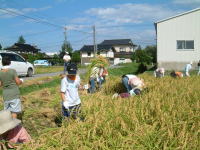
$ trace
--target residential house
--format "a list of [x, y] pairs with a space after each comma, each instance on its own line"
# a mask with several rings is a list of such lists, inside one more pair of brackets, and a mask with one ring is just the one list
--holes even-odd
[[[105, 40], [101, 43], [97, 45], [97, 54], [98, 54], [105, 57], [109, 60], [110, 64], [114, 64], [115, 65], [121, 63], [126, 63], [131, 62], [131, 57], [134, 51], [135, 46], [136, 47], [131, 40], [132, 39], [117, 39], [113, 40]], [[84, 65], [90, 64], [90, 60], [94, 58], [94, 45], [85, 45], [80, 49], [81, 55], [81, 64], [86, 64]]]
[[186, 64], [192, 61], [195, 67], [197, 63], [200, 59], [200, 8], [198, 8], [172, 17], [156, 22], [155, 25], [157, 37], [157, 58], [158, 66], [163, 67], [169, 70], [175, 69], [176, 70], [183, 70], [185, 65]]
[[41, 50], [39, 49], [35, 46], [33, 46], [29, 44], [24, 44], [16, 43], [10, 47], [7, 47], [6, 50], [7, 50], [13, 51], [17, 53], [21, 53], [30, 54], [28, 53], [33, 54], [37, 53]]

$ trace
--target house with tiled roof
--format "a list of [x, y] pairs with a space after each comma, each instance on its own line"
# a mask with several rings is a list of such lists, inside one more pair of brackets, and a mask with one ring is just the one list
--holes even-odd
[[14, 51], [14, 52], [18, 53], [33, 54], [40, 52], [42, 50], [39, 49], [35, 46], [28, 44], [24, 44], [16, 43], [10, 47], [7, 47], [6, 50]]
[[[113, 40], [105, 40], [99, 44], [97, 44], [97, 54], [105, 57], [109, 60], [110, 64], [114, 64], [115, 65], [121, 63], [126, 63], [131, 62], [131, 57], [134, 51], [135, 46], [136, 47], [131, 40], [132, 39], [115, 39]], [[94, 58], [94, 45], [85, 45], [80, 49], [81, 55], [81, 64], [86, 65], [90, 63], [90, 60]]]

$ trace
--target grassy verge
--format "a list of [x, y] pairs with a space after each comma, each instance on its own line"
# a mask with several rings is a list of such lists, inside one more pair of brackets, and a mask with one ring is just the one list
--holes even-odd
[[[35, 74], [51, 73], [55, 72], [59, 72], [63, 71], [64, 67], [63, 69], [63, 66], [53, 66], [45, 67], [47, 66], [41, 67], [43, 66], [37, 66], [39, 67], [35, 67]], [[81, 69], [87, 68], [87, 66], [84, 66], [78, 65], [78, 68]]]
[[49, 73], [58, 72], [63, 71], [63, 66], [50, 66], [48, 67], [35, 67], [35, 74]]
[[[46, 78], [39, 79], [32, 81], [25, 82], [21, 87], [20, 85], [20, 91], [21, 95], [25, 95], [32, 92], [36, 91], [41, 90], [44, 88], [48, 88], [58, 86], [60, 83], [60, 79], [59, 77], [55, 77], [51, 78], [45, 77]], [[0, 89], [0, 93], [2, 96], [2, 89]]]
[[138, 66], [138, 64], [136, 63], [130, 63], [126, 64], [122, 64], [121, 63], [120, 68], [108, 69], [109, 75], [116, 76], [121, 76], [125, 74], [135, 74], [137, 70]]

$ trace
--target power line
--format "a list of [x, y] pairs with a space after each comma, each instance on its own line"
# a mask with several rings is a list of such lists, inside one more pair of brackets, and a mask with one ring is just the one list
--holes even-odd
[[[37, 46], [43, 48], [48, 48], [54, 46], [61, 46], [63, 42], [64, 41], [59, 41], [57, 42], [53, 42], [56, 43], [60, 43], [58, 44], [55, 45], [55, 44], [44, 46]], [[91, 37], [92, 36], [87, 36], [83, 38], [82, 39], [69, 41], [71, 43], [76, 43], [77, 46], [77, 42], [80, 42], [87, 39]], [[47, 42], [46, 44], [48, 44]]]
[[39, 23], [42, 23], [48, 25], [53, 26], [57, 28], [63, 28], [65, 27], [60, 25], [54, 24], [53, 23], [43, 20], [34, 18], [30, 16], [25, 15], [21, 13], [20, 13], [10, 10], [2, 8], [0, 8], [0, 9], [8, 12], [12, 14], [14, 14], [18, 16], [22, 16], [22, 17], [36, 21]]
[[[42, 20], [39, 18], [34, 18], [30, 16], [25, 15], [21, 13], [20, 13], [10, 10], [2, 8], [0, 8], [0, 10], [2, 10], [7, 11], [7, 12], [18, 16], [22, 16], [22, 17], [36, 21], [38, 23], [42, 23], [48, 25], [53, 26], [57, 28], [62, 28], [62, 29], [67, 27], [64, 26], [55, 24], [44, 20]], [[92, 34], [89, 32], [87, 32], [76, 29], [69, 29], [72, 30], [83, 33]]]

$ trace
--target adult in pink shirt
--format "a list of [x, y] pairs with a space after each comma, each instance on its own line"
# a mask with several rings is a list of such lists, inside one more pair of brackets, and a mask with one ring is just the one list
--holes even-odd
[[21, 143], [25, 143], [31, 141], [31, 137], [30, 136], [27, 132], [24, 127], [21, 126], [21, 121], [17, 119], [13, 118], [12, 119], [11, 112], [7, 110], [2, 110], [4, 111], [0, 111], [0, 140], [4, 140], [9, 142], [8, 146], [11, 148], [13, 148], [12, 145], [13, 142], [14, 144]]

